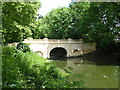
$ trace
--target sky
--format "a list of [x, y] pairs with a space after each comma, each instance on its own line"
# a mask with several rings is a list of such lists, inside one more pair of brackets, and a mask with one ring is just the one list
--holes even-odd
[[70, 2], [72, 1], [70, 0], [41, 0], [39, 1], [43, 4], [42, 5], [38, 12], [40, 15], [44, 16], [53, 9], [60, 7], [68, 7]]

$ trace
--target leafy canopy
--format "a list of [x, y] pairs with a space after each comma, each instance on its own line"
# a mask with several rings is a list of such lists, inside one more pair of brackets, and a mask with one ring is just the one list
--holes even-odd
[[98, 48], [107, 51], [118, 51], [120, 50], [119, 43], [115, 43], [114, 38], [116, 37], [120, 37], [120, 3], [118, 2], [76, 2], [70, 4], [69, 8], [64, 7], [55, 9], [53, 10], [44, 17], [40, 22], [41, 22], [38, 27], [42, 33], [42, 36], [49, 38], [63, 39], [66, 38], [83, 38], [85, 42], [96, 42]]
[[3, 2], [2, 5], [2, 16], [3, 32], [3, 42], [6, 43], [13, 42], [17, 42], [23, 40], [23, 39], [28, 37], [32, 35], [31, 29], [29, 28], [29, 24], [35, 22], [36, 18], [36, 13], [39, 7], [40, 7], [40, 3], [36, 2]]

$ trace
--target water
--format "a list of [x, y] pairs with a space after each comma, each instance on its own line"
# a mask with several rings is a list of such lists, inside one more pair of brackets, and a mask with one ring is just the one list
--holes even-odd
[[88, 88], [118, 88], [119, 86], [119, 82], [118, 78], [119, 80], [118, 74], [119, 76], [119, 64], [118, 60], [120, 60], [119, 54], [113, 54], [97, 53], [91, 53], [93, 54], [85, 55], [82, 57], [72, 58], [65, 60], [55, 60], [52, 62], [56, 63], [57, 67], [61, 68], [62, 69], [66, 68], [67, 67], [72, 67], [73, 69], [71, 73], [72, 73], [72, 80], [82, 80], [86, 82], [85, 85]]

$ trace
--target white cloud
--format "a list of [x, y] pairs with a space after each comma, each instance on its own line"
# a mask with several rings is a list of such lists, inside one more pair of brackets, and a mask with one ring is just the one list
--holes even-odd
[[53, 9], [56, 8], [63, 6], [63, 7], [66, 6], [66, 7], [70, 5], [68, 4], [72, 1], [70, 0], [40, 0], [40, 1], [42, 4], [42, 6], [38, 12], [40, 14], [44, 16]]

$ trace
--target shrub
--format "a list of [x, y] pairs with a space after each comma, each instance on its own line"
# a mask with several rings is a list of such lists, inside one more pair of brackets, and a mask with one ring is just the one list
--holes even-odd
[[[21, 87], [24, 83], [24, 82], [23, 77], [22, 79], [23, 74], [21, 74], [20, 69], [17, 65], [17, 61], [20, 61], [18, 60], [20, 59], [16, 60], [16, 56], [19, 55], [19, 57], [23, 58], [23, 57], [22, 53], [18, 51], [14, 48], [8, 47], [3, 47], [2, 51], [3, 49], [2, 58], [2, 75], [3, 75], [2, 79], [3, 83], [3, 87]], [[23, 82], [21, 82], [22, 80]]]
[[30, 48], [29, 48], [28, 44], [24, 43], [18, 43], [17, 45], [17, 49], [18, 49], [24, 52], [24, 53], [29, 52], [30, 52]]

